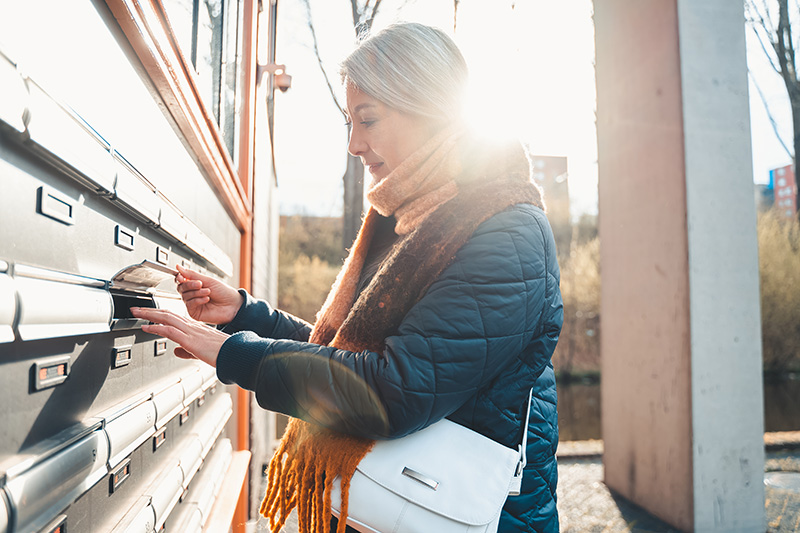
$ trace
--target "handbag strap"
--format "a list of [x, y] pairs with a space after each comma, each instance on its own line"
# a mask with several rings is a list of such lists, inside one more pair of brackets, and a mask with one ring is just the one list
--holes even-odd
[[527, 463], [526, 453], [527, 443], [528, 428], [530, 416], [530, 408], [532, 397], [533, 388], [531, 388], [529, 393], [526, 413], [525, 424], [523, 428], [522, 442], [519, 446], [519, 458], [516, 469], [509, 488], [508, 495], [519, 495], [521, 491], [522, 478], [523, 470]]
[[523, 427], [522, 437], [522, 441], [520, 445], [520, 458], [515, 475], [520, 476], [527, 463], [526, 453], [529, 422], [533, 388], [531, 388], [529, 392], [527, 403], [525, 423]]

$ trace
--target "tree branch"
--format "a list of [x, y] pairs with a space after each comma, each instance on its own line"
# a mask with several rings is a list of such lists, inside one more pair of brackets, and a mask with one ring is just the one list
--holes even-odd
[[[774, 45], [769, 38], [762, 35], [761, 32], [768, 31], [762, 26], [760, 32], [758, 27], [754, 24], [752, 28], [763, 51], [765, 56], [776, 73], [781, 74], [780, 66], [776, 63], [773, 57], [774, 49]], [[770, 47], [768, 48], [764, 41], [766, 38], [770, 43]], [[772, 49], [772, 52], [769, 50]]]
[[306, 9], [308, 26], [311, 32], [313, 45], [313, 50], [317, 60], [330, 94], [337, 108], [345, 118], [346, 114], [343, 108], [340, 104], [334, 90], [322, 60], [318, 45], [318, 41], [311, 13], [309, 0], [303, 0]]
[[769, 107], [766, 97], [758, 84], [755, 77], [749, 69], [748, 70], [749, 76], [761, 100], [773, 130], [777, 139], [786, 152], [789, 157], [793, 157], [792, 152], [788, 147], [780, 135], [776, 121]]
[[353, 22], [353, 27], [358, 28], [360, 22], [360, 18], [359, 14], [360, 12], [358, 7], [357, 0], [351, 0], [351, 11]]
[[752, 0], [746, 0], [745, 6], [748, 10], [754, 12], [760, 24], [770, 35], [776, 35], [775, 27], [770, 16], [769, 10], [766, 5], [762, 3], [764, 9], [764, 13], [762, 13], [757, 4]]
[[375, 4], [373, 5], [371, 13], [367, 13], [368, 3], [369, 5], [369, 0], [368, 0], [365, 9], [364, 14], [367, 18], [363, 21], [367, 28], [367, 30], [371, 30], [374, 20], [375, 16], [376, 16], [380, 5], [383, 0], [375, 0]]

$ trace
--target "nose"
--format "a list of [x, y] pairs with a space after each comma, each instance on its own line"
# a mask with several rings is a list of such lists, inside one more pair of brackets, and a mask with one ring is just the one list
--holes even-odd
[[367, 146], [363, 139], [361, 135], [356, 132], [357, 128], [351, 125], [349, 135], [348, 152], [355, 157], [358, 157], [363, 154], [367, 151]]

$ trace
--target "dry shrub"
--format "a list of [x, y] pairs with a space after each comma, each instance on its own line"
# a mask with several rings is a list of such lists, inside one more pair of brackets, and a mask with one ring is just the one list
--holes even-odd
[[553, 357], [553, 363], [557, 372], [566, 375], [574, 373], [598, 372], [600, 367], [600, 294], [599, 243], [598, 237], [587, 242], [573, 245], [568, 256], [560, 258], [561, 276], [561, 289], [564, 306], [564, 321], [559, 342]]
[[796, 219], [788, 220], [782, 218], [773, 210], [759, 215], [758, 226], [763, 352], [765, 370], [776, 372], [792, 370], [800, 370], [800, 225]]
[[315, 256], [310, 258], [304, 255], [300, 255], [287, 265], [280, 265], [279, 274], [279, 308], [291, 313], [312, 323], [315, 321], [315, 316], [325, 299], [338, 272], [339, 268], [331, 265]]
[[344, 255], [341, 233], [342, 219], [294, 216], [281, 218], [279, 246], [279, 284], [278, 307], [313, 323], [317, 312], [323, 303], [341, 266]]

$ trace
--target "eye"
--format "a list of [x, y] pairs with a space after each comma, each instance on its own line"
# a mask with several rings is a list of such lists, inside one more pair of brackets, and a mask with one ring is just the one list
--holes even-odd
[[368, 128], [375, 124], [376, 121], [374, 120], [364, 120], [366, 121], [361, 121], [360, 124]]

